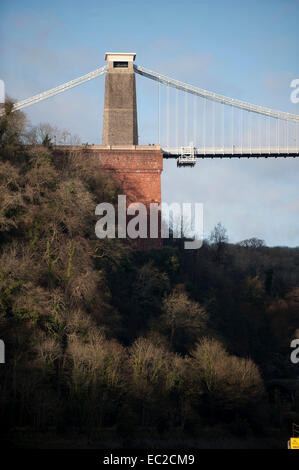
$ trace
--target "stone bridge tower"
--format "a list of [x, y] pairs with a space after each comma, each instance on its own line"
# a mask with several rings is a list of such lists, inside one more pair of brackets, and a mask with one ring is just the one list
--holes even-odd
[[[161, 203], [161, 174], [163, 167], [163, 155], [159, 145], [152, 145], [144, 146], [138, 145], [138, 131], [135, 74], [133, 64], [135, 57], [135, 53], [106, 53], [105, 59], [108, 63], [108, 70], [106, 74], [102, 145], [97, 150], [99, 157], [100, 166], [104, 171], [111, 172], [120, 182], [127, 197], [127, 202], [142, 202], [148, 207], [151, 202]], [[161, 246], [161, 239], [150, 240], [138, 242], [139, 248], [157, 247]]]
[[102, 141], [103, 145], [138, 145], [137, 109], [136, 98], [136, 90], [135, 75], [133, 67], [133, 62], [135, 59], [135, 53], [106, 53], [105, 59], [108, 63], [108, 70], [106, 75], [103, 132], [103, 137]]

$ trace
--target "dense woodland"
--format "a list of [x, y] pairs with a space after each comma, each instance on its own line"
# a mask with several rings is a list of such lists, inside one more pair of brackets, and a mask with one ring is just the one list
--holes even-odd
[[[49, 126], [29, 127], [23, 112], [11, 112], [11, 102], [6, 102], [6, 115], [0, 119], [0, 337], [6, 344], [6, 364], [0, 366], [0, 416], [2, 437], [14, 445], [20, 445], [36, 432], [44, 442], [51, 436], [85, 435], [91, 440], [101, 440], [105, 435], [129, 443], [139, 436], [166, 439], [172, 436], [200, 437], [284, 438], [289, 438], [291, 422], [299, 422], [299, 403], [278, 394], [271, 398], [267, 392], [267, 381], [277, 378], [292, 378], [298, 375], [298, 366], [290, 363], [290, 340], [299, 336], [299, 248], [267, 247], [262, 240], [252, 239], [232, 245], [225, 229], [219, 222], [200, 250], [183, 250], [183, 240], [168, 239], [160, 250], [139, 251], [123, 240], [98, 240], [95, 235], [95, 206], [102, 201], [116, 203], [121, 188], [110, 178], [98, 170], [96, 161], [71, 152], [59, 157], [53, 152], [53, 131]], [[55, 129], [55, 141], [70, 143], [70, 136]]]

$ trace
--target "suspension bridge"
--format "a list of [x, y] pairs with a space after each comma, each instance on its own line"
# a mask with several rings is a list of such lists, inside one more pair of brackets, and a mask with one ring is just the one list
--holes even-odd
[[231, 98], [187, 84], [134, 64], [135, 53], [106, 53], [107, 64], [78, 78], [14, 104], [13, 111], [20, 110], [106, 74], [105, 101], [103, 131], [103, 146], [118, 146], [138, 145], [138, 135], [135, 73], [156, 83], [157, 103], [156, 117], [157, 139], [164, 158], [176, 158], [178, 166], [194, 166], [198, 158], [283, 158], [299, 156], [299, 115], [272, 109]]

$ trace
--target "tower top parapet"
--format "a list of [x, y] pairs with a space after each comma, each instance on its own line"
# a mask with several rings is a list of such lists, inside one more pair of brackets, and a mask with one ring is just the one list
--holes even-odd
[[135, 59], [136, 55], [135, 53], [117, 53], [107, 52], [105, 55], [105, 59], [108, 63], [108, 72], [121, 73], [125, 72], [134, 73], [134, 70], [133, 63]]
[[135, 60], [136, 54], [137, 53], [118, 53], [106, 52], [105, 56], [105, 60], [109, 62], [110, 61], [123, 61], [132, 62]]

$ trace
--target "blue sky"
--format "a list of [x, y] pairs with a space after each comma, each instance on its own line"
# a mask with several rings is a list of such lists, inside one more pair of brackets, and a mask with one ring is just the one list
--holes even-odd
[[[137, 53], [136, 63], [191, 84], [236, 98], [290, 112], [299, 114], [299, 105], [290, 102], [290, 81], [299, 77], [299, 0], [227, 1], [129, 1], [33, 1], [3, 0], [0, 4], [0, 78], [5, 81], [7, 94], [18, 100], [26, 98], [84, 74], [104, 64], [105, 51], [132, 51]], [[253, 236], [263, 238], [270, 245], [299, 246], [299, 199], [298, 188], [299, 160], [201, 161], [192, 169], [177, 169], [175, 162], [165, 161], [162, 183], [163, 199], [167, 201], [194, 201], [203, 202], [206, 235], [220, 219], [226, 226], [231, 240], [236, 241]], [[90, 143], [100, 143], [103, 107], [104, 77], [100, 78], [33, 106], [26, 111], [32, 123], [47, 122], [68, 129]], [[141, 77], [137, 77], [137, 86], [140, 142], [157, 142], [154, 85]]]

